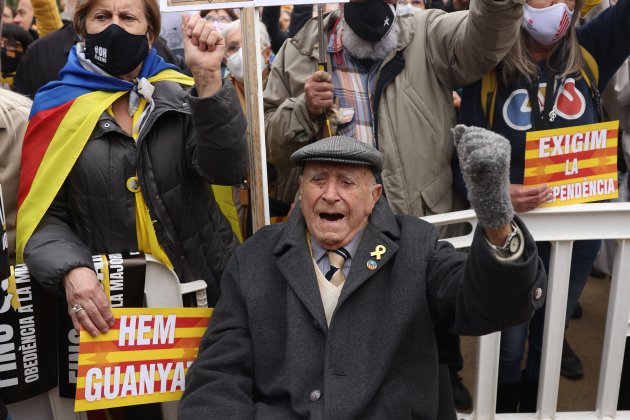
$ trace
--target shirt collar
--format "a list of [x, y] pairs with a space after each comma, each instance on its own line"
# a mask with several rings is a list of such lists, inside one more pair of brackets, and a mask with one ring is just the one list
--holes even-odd
[[[362, 236], [364, 232], [365, 228], [364, 228], [359, 231], [349, 243], [345, 246], [343, 248], [347, 250], [352, 260], [360, 243]], [[325, 256], [328, 251], [327, 249], [321, 247], [311, 235], [309, 235], [310, 239], [311, 247], [315, 261], [318, 262]]]

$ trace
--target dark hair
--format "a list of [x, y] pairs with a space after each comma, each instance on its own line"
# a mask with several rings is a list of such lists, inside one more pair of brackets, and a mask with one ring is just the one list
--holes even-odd
[[[161, 18], [159, 6], [156, 0], [142, 0], [144, 3], [144, 11], [148, 26], [148, 33], [152, 36], [154, 40], [159, 37], [161, 24]], [[73, 19], [74, 31], [83, 37], [87, 36], [86, 22], [88, 14], [94, 4], [94, 0], [78, 0]]]
[[210, 9], [208, 10], [204, 10], [200, 11], [200, 17], [204, 17], [209, 13], [214, 10], [224, 10], [228, 15], [231, 19], [233, 21], [239, 19], [238, 15], [232, 10], [234, 9]]
[[19, 42], [22, 46], [24, 50], [33, 42], [33, 38], [30, 33], [20, 26], [13, 24], [4, 24], [2, 27], [2, 37], [6, 38], [6, 39]]

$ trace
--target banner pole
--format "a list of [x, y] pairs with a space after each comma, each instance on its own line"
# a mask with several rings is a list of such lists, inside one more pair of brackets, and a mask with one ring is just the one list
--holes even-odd
[[248, 123], [247, 136], [249, 155], [249, 177], [250, 199], [250, 210], [252, 218], [252, 233], [269, 223], [268, 189], [266, 163], [266, 153], [264, 133], [264, 118], [262, 98], [262, 75], [260, 69], [262, 68], [260, 38], [258, 28], [260, 22], [257, 16], [257, 10], [252, 7], [242, 8], [241, 15], [242, 47], [244, 63], [244, 81], [246, 109], [245, 113]]

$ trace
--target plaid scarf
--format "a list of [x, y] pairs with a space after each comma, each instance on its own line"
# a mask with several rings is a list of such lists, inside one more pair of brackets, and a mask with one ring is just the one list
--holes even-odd
[[376, 75], [382, 60], [376, 60], [372, 62], [370, 68], [366, 68], [361, 61], [350, 55], [342, 46], [341, 37], [343, 29], [343, 19], [339, 18], [333, 28], [327, 50], [331, 57], [335, 104], [340, 108], [342, 116], [354, 113], [349, 121], [338, 125], [336, 135], [345, 135], [374, 146], [374, 119], [371, 99], [373, 95], [376, 83]]

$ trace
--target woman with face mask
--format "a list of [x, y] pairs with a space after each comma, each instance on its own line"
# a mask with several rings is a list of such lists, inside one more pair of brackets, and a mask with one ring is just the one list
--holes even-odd
[[176, 272], [182, 282], [203, 278], [208, 284], [208, 299], [211, 306], [218, 300], [221, 273], [237, 242], [227, 221], [220, 212], [208, 184], [234, 185], [240, 183], [246, 170], [245, 120], [232, 84], [221, 79], [220, 68], [225, 43], [219, 32], [199, 15], [184, 16], [182, 24], [186, 62], [195, 80], [180, 74], [175, 67], [164, 62], [151, 47], [160, 31], [160, 11], [156, 0], [84, 0], [78, 3], [74, 16], [74, 28], [83, 40], [72, 49], [59, 81], [52, 82], [37, 92], [24, 142], [20, 184], [17, 235], [17, 259], [25, 261], [34, 276], [49, 293], [65, 295], [70, 316], [76, 329], [81, 325], [94, 336], [108, 331], [114, 321], [109, 303], [93, 269], [92, 254], [138, 251], [149, 253]]
[[0, 67], [2, 78], [0, 83], [0, 87], [8, 89], [12, 88], [14, 76], [24, 52], [33, 41], [33, 39], [29, 33], [20, 26], [12, 24], [3, 24], [0, 40]]
[[[586, 25], [575, 28], [585, 0], [526, 0], [520, 34], [512, 49], [495, 69], [497, 84], [494, 109], [484, 108], [481, 101], [482, 80], [464, 88], [460, 112], [460, 123], [488, 127], [510, 139], [512, 148], [510, 193], [513, 206], [517, 212], [528, 212], [554, 197], [549, 186], [524, 186], [525, 138], [528, 131], [551, 129], [595, 123], [599, 121], [599, 95], [611, 77], [630, 54], [630, 0], [623, 0]], [[529, 412], [536, 411], [536, 405], [545, 309], [541, 308], [529, 324], [513, 328], [502, 333], [497, 412]], [[566, 317], [567, 323], [576, 306], [602, 241], [576, 241], [573, 246]], [[563, 376], [576, 379], [584, 375], [580, 361], [565, 340], [561, 370]], [[453, 161], [455, 185], [465, 194], [459, 163], [455, 157]], [[597, 83], [586, 63], [584, 50], [593, 57], [597, 64], [599, 76]], [[550, 250], [550, 243], [538, 243], [538, 252], [548, 269]], [[526, 369], [521, 373], [521, 362], [529, 336]]]

